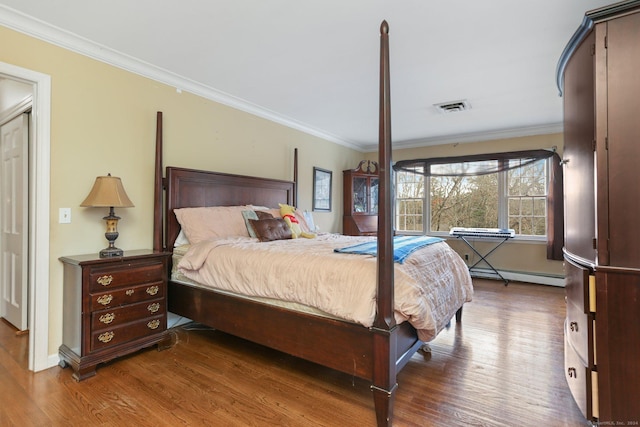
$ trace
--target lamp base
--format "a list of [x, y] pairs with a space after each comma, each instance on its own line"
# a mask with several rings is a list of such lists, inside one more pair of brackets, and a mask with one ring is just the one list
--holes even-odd
[[115, 247], [109, 247], [102, 250], [101, 250], [99, 254], [100, 258], [121, 257], [123, 256], [123, 250]]

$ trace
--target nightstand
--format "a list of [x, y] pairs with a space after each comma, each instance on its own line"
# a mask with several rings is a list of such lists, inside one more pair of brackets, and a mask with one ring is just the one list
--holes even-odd
[[100, 258], [98, 254], [60, 257], [64, 265], [63, 316], [63, 344], [59, 347], [60, 366], [64, 368], [69, 365], [73, 368], [73, 378], [79, 381], [95, 375], [97, 365], [156, 344], [160, 350], [171, 346], [171, 339], [167, 331], [167, 305], [166, 301], [169, 253], [139, 250], [125, 252], [123, 257]]

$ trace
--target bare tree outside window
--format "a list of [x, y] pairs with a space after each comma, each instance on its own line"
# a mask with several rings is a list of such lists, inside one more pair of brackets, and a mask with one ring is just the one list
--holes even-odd
[[[430, 176], [425, 178], [424, 173], [414, 173], [403, 171], [396, 172], [396, 230], [400, 232], [422, 232], [427, 224], [426, 232], [447, 232], [453, 227], [494, 228], [514, 228], [517, 234], [539, 236], [546, 236], [547, 215], [546, 211], [548, 175], [547, 160], [543, 159], [519, 168], [493, 173], [473, 175], [474, 170], [492, 168], [498, 160], [452, 163], [431, 165]], [[425, 186], [428, 187], [429, 218], [425, 218]], [[515, 166], [521, 160], [508, 160]], [[501, 222], [500, 218], [506, 219], [507, 224]]]

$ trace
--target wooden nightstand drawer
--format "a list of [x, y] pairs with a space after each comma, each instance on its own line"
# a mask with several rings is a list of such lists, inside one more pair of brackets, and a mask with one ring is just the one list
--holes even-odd
[[157, 300], [146, 301], [139, 303], [93, 312], [92, 315], [91, 329], [94, 331], [106, 328], [112, 328], [133, 321], [146, 318], [147, 317], [165, 314], [166, 310], [166, 304], [164, 299], [155, 299]]
[[110, 289], [129, 286], [142, 283], [159, 281], [164, 280], [164, 264], [155, 262], [150, 264], [127, 264], [121, 263], [112, 267], [107, 268], [103, 267], [92, 270], [89, 276], [90, 291], [95, 292], [100, 292], [106, 289]]
[[123, 288], [119, 288], [109, 291], [91, 294], [90, 309], [92, 311], [129, 304], [135, 303], [156, 298], [164, 297], [165, 293], [165, 289], [164, 282], [161, 281]]
[[91, 347], [90, 351], [98, 350], [109, 347], [113, 347], [139, 338], [147, 336], [151, 333], [163, 332], [166, 328], [166, 315], [151, 317], [145, 319], [115, 327], [94, 332], [91, 335]]

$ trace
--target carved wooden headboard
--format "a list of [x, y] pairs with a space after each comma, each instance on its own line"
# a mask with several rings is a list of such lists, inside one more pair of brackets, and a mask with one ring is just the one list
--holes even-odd
[[277, 208], [279, 203], [294, 204], [295, 182], [265, 178], [229, 174], [173, 167], [166, 167], [166, 247], [170, 251], [180, 231], [180, 226], [173, 211], [174, 209], [188, 207], [235, 206], [252, 204], [258, 206]]

